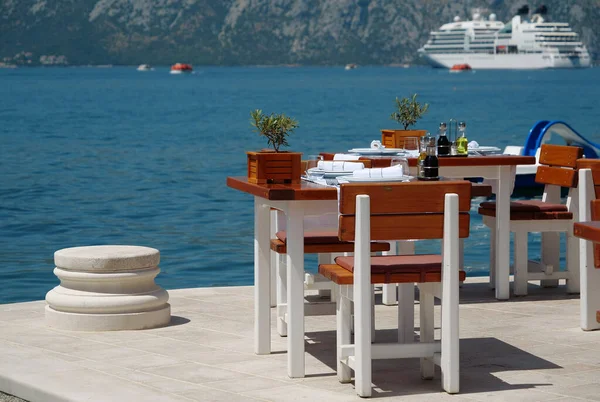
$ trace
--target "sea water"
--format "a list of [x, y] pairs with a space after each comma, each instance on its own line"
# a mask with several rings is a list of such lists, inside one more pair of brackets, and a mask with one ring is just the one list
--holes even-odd
[[[249, 195], [227, 188], [226, 177], [246, 175], [246, 150], [259, 150], [268, 144], [250, 127], [250, 110], [261, 109], [267, 113], [285, 113], [299, 120], [300, 127], [289, 137], [290, 149], [308, 154], [369, 146], [371, 140], [380, 139], [380, 128], [401, 128], [389, 118], [394, 109], [394, 98], [418, 93], [418, 100], [430, 104], [429, 111], [415, 126], [435, 133], [438, 124], [451, 118], [468, 122], [470, 140], [493, 146], [522, 145], [532, 125], [540, 119], [562, 119], [590, 140], [600, 142], [598, 99], [600, 84], [600, 69], [531, 71], [478, 71], [460, 74], [424, 67], [405, 68], [365, 67], [347, 71], [342, 67], [199, 67], [190, 75], [170, 75], [167, 67], [139, 73], [134, 67], [94, 68], [0, 68], [0, 285], [0, 303], [43, 299], [46, 292], [59, 283], [53, 273], [53, 252], [64, 247], [104, 244], [128, 244], [155, 247], [161, 251], [161, 271], [156, 281], [167, 289], [210, 286], [249, 285], [253, 283], [253, 199]], [[466, 240], [465, 264], [469, 275], [486, 274], [489, 260], [489, 233], [476, 213], [478, 200], [472, 206], [471, 236]], [[531, 254], [539, 247], [539, 236], [530, 236]], [[418, 251], [434, 249], [434, 244], [418, 245]], [[306, 268], [314, 270], [316, 261], [309, 257]]]

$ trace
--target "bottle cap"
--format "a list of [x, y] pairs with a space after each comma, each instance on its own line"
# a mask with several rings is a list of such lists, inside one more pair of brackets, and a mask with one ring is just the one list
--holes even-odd
[[462, 121], [458, 123], [459, 127], [460, 128], [466, 128], [466, 123], [463, 121]]
[[446, 129], [447, 126], [445, 122], [441, 122], [439, 126], [440, 129]]

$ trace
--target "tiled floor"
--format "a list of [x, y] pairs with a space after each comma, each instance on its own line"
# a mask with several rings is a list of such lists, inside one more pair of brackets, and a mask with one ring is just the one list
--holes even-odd
[[[230, 287], [177, 290], [170, 291], [173, 317], [171, 326], [154, 330], [98, 333], [83, 333], [54, 330], [46, 327], [43, 320], [44, 301], [0, 306], [0, 390], [31, 401], [228, 401], [268, 400], [279, 401], [339, 401], [358, 400], [352, 384], [340, 384], [335, 377], [335, 321], [333, 316], [307, 317], [306, 378], [291, 380], [286, 375], [286, 339], [278, 337], [274, 325], [272, 332], [273, 354], [259, 357], [253, 353], [253, 287]], [[450, 396], [440, 391], [439, 370], [434, 380], [424, 381], [420, 379], [417, 359], [375, 361], [373, 367], [374, 397], [389, 400], [426, 401], [553, 401], [600, 400], [600, 332], [584, 332], [579, 329], [579, 298], [565, 295], [564, 286], [556, 289], [542, 289], [530, 284], [530, 296], [498, 303], [480, 277], [464, 285], [461, 292], [461, 394]], [[396, 307], [376, 305], [378, 341], [395, 338]]]

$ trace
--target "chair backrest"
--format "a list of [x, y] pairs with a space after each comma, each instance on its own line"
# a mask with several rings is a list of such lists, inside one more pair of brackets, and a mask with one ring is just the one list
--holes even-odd
[[542, 144], [539, 161], [540, 165], [537, 169], [535, 180], [538, 184], [553, 185], [572, 188], [577, 186], [577, 173], [575, 169], [577, 165], [577, 159], [584, 157], [582, 147]]
[[[600, 159], [592, 159], [585, 158], [577, 160], [577, 169], [590, 169], [594, 188], [594, 195], [588, 194], [590, 198], [595, 196], [596, 200], [591, 200], [591, 206], [590, 211], [592, 220], [596, 221], [600, 220]], [[594, 263], [595, 267], [600, 268], [600, 244], [594, 244]]]
[[595, 197], [600, 200], [600, 159], [593, 159], [583, 158], [577, 160], [577, 169], [590, 169], [592, 173], [592, 177], [594, 185], [595, 191]]
[[371, 214], [371, 240], [442, 239], [443, 235], [444, 210], [445, 194], [454, 192], [459, 198], [459, 236], [463, 238], [468, 237], [469, 233], [471, 196], [471, 183], [467, 181], [443, 181], [439, 182], [382, 183], [372, 184], [344, 184], [340, 186], [339, 223], [339, 239], [346, 241], [354, 241], [356, 235], [355, 231], [356, 213], [356, 196], [362, 194], [370, 196]]

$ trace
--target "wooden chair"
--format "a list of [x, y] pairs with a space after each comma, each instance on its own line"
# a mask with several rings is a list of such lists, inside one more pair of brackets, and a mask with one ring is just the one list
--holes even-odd
[[[536, 173], [536, 182], [545, 185], [542, 200], [534, 200], [512, 201], [510, 207], [510, 229], [514, 234], [514, 295], [526, 295], [528, 281], [539, 280], [546, 286], [556, 286], [559, 279], [566, 279], [568, 293], [578, 293], [580, 289], [578, 250], [578, 241], [573, 235], [573, 224], [578, 218], [578, 199], [576, 161], [583, 156], [583, 149], [578, 147], [543, 144], [541, 148], [539, 166]], [[495, 219], [495, 202], [484, 202], [480, 204], [479, 212], [483, 217], [484, 224], [491, 228], [490, 261], [495, 261], [494, 238], [496, 224]], [[528, 232], [542, 232], [541, 257], [540, 262], [528, 260]], [[567, 271], [559, 271], [560, 261], [560, 232], [566, 233], [567, 243]], [[561, 204], [561, 187], [569, 187], [566, 204]], [[495, 274], [495, 267], [490, 265], [490, 280]]]
[[[409, 358], [421, 357], [421, 373], [423, 378], [433, 378], [435, 364], [441, 365], [443, 389], [450, 393], [459, 392], [459, 281], [465, 279], [465, 273], [459, 269], [459, 237], [468, 237], [470, 217], [471, 185], [468, 181], [446, 181], [363, 185], [359, 184], [341, 185], [340, 203], [339, 238], [344, 241], [354, 241], [354, 257], [337, 257], [334, 264], [321, 264], [318, 271], [336, 284], [337, 334], [337, 375], [340, 382], [350, 382], [352, 368], [355, 373], [355, 387], [359, 396], [366, 397], [371, 396], [371, 359]], [[373, 318], [371, 307], [372, 285], [376, 283], [417, 283], [420, 291], [420, 343], [404, 343], [372, 344], [371, 322]], [[371, 240], [443, 239], [442, 255], [407, 255], [371, 257], [369, 247]], [[441, 342], [434, 342], [434, 297], [440, 298], [442, 303]], [[350, 329], [351, 323], [350, 312], [352, 300], [354, 304], [354, 343], [351, 342]]]
[[[271, 230], [276, 233], [269, 244], [273, 254], [271, 261], [272, 268], [271, 273], [271, 286], [276, 292], [270, 296], [277, 308], [277, 328], [280, 336], [287, 336], [287, 322], [286, 318], [287, 308], [287, 268], [286, 264], [287, 252], [287, 234], [285, 230], [277, 230], [276, 226]], [[304, 233], [304, 254], [318, 254], [318, 263], [331, 263], [336, 255], [354, 252], [354, 243], [346, 241], [341, 241], [336, 230], [312, 230]], [[332, 282], [319, 274], [314, 275], [307, 273], [305, 277], [304, 286], [305, 290], [317, 290], [321, 296], [329, 296], [331, 302], [335, 301], [334, 286]], [[305, 312], [305, 316], [335, 314], [334, 305], [325, 303], [308, 303]], [[386, 242], [371, 242], [371, 253], [390, 251], [390, 244]], [[272, 222], [276, 222], [277, 218], [272, 218]], [[274, 211], [274, 215], [282, 212]]]
[[[581, 278], [580, 313], [581, 328], [585, 330], [595, 330], [600, 329], [600, 294], [598, 290], [600, 283], [600, 243], [592, 243], [580, 238], [580, 274]], [[600, 159], [581, 159], [576, 162], [579, 173], [579, 189], [580, 221], [600, 221]], [[575, 228], [575, 233], [579, 229]]]

